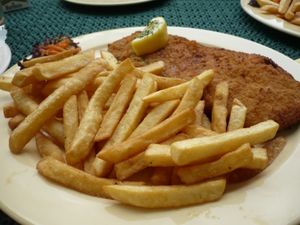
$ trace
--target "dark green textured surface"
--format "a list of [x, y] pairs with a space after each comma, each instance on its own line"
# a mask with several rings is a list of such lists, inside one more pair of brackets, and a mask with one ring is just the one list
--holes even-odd
[[[51, 37], [63, 34], [67, 34], [73, 37], [83, 34], [110, 29], [116, 28], [145, 25], [153, 16], [164, 16], [169, 25], [198, 28], [212, 30], [231, 34], [255, 41], [281, 52], [292, 58], [300, 58], [300, 39], [296, 37], [291, 36], [268, 27], [256, 21], [243, 12], [241, 8], [238, 0], [216, 0], [212, 1], [204, 0], [159, 0], [143, 4], [118, 7], [90, 7], [71, 4], [58, 0], [31, 0], [31, 8], [10, 12], [5, 15], [8, 32], [8, 37], [7, 41], [12, 51], [12, 60], [11, 65], [30, 53], [32, 45], [45, 39], [45, 37]], [[16, 223], [0, 211], [0, 224], [9, 225]], [[27, 207], [35, 207], [30, 205]]]

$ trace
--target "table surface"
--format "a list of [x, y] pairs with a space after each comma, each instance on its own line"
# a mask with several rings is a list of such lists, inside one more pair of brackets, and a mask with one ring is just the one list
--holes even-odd
[[[216, 0], [212, 1], [202, 0], [158, 0], [146, 3], [135, 5], [111, 7], [97, 7], [83, 6], [64, 2], [63, 0], [30, 0], [30, 8], [10, 12], [5, 14], [6, 24], [8, 31], [8, 35], [7, 42], [11, 49], [12, 53], [12, 57], [11, 66], [19, 60], [30, 53], [32, 45], [42, 41], [47, 37], [54, 37], [62, 34], [66, 34], [72, 37], [93, 32], [116, 28], [136, 26], [143, 26], [152, 18], [156, 16], [164, 16], [169, 26], [175, 26], [190, 27], [211, 30], [230, 34], [249, 39], [274, 49], [294, 59], [300, 57], [300, 39], [275, 30], [264, 25], [251, 18], [244, 12], [240, 6], [239, 0]], [[18, 224], [0, 210], [0, 224], [5, 225], [13, 225]]]

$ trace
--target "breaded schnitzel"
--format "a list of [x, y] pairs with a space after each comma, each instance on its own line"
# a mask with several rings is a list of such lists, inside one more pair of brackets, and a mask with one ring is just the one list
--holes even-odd
[[164, 76], [178, 77], [188, 79], [198, 74], [207, 69], [214, 69], [216, 73], [213, 81], [208, 87], [204, 95], [206, 102], [206, 108], [207, 112], [211, 112], [214, 89], [217, 83], [226, 80], [229, 82], [229, 94], [228, 109], [230, 110], [233, 99], [238, 98], [247, 106], [248, 110], [245, 126], [250, 126], [262, 121], [269, 119], [277, 121], [280, 125], [280, 129], [286, 128], [300, 121], [300, 83], [270, 59], [256, 54], [250, 54], [212, 47], [208, 47], [181, 37], [169, 35], [169, 40], [166, 47], [154, 53], [140, 57], [136, 56], [132, 50], [130, 41], [138, 34], [136, 33], [108, 45], [108, 50], [115, 55], [118, 60], [123, 60], [130, 57], [136, 66], [142, 66], [160, 60], [165, 61], [165, 68], [162, 74]]

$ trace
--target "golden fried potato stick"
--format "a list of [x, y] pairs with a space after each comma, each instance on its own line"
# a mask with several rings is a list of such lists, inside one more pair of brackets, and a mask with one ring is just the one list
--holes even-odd
[[9, 119], [8, 124], [9, 128], [12, 130], [14, 130], [25, 118], [26, 117], [22, 114], [17, 114], [17, 115]]
[[150, 179], [151, 183], [151, 184], [156, 185], [169, 185], [171, 182], [172, 177], [173, 169], [172, 167], [155, 167], [152, 175]]
[[107, 62], [108, 65], [110, 70], [114, 70], [117, 66], [118, 65], [118, 61], [113, 54], [107, 51], [101, 51], [101, 55], [103, 59]]
[[12, 83], [12, 78], [10, 77], [4, 76], [0, 76], [0, 90], [6, 91], [10, 91], [14, 85]]
[[[20, 112], [25, 115], [28, 115], [35, 111], [38, 107], [38, 103], [29, 96], [27, 95], [23, 89], [16, 87], [14, 87], [11, 91], [10, 93], [13, 100], [14, 100], [15, 104]], [[62, 123], [53, 118], [44, 123], [42, 129], [45, 131], [52, 137], [60, 144], [63, 145], [64, 143], [64, 132]]]
[[142, 119], [145, 113], [147, 105], [142, 99], [147, 95], [152, 92], [155, 91], [155, 82], [152, 78], [152, 77], [145, 75], [142, 80], [137, 89], [132, 99], [126, 112], [120, 121], [109, 140], [105, 143], [104, 149], [105, 149], [115, 144], [117, 144], [127, 139]]
[[268, 14], [277, 14], [278, 12], [279, 6], [271, 5], [265, 5], [260, 8], [263, 13]]
[[284, 16], [287, 20], [291, 20], [295, 19], [296, 12], [299, 11], [300, 7], [300, 1], [298, 0], [293, 0], [288, 9], [285, 13]]
[[198, 126], [202, 126], [203, 116], [204, 112], [205, 102], [206, 101], [202, 100], [198, 102], [194, 109], [195, 111], [196, 118], [194, 122], [194, 125]]
[[52, 158], [47, 157], [39, 161], [37, 165], [37, 169], [40, 174], [45, 177], [68, 188], [70, 188], [83, 193], [91, 195], [109, 198], [110, 196], [102, 188], [107, 185], [117, 184], [118, 182], [112, 179], [98, 178], [83, 171], [70, 166], [62, 162]]
[[52, 80], [77, 71], [84, 67], [94, 60], [94, 51], [90, 51], [88, 52], [79, 54], [68, 57], [58, 61], [51, 62], [40, 64], [38, 64], [33, 67], [33, 71], [34, 77], [38, 80], [42, 81], [45, 80]]
[[77, 96], [77, 101], [78, 113], [78, 117], [79, 121], [81, 121], [86, 110], [89, 102], [89, 98], [87, 93], [86, 90], [84, 90], [80, 92]]
[[245, 105], [237, 99], [234, 99], [233, 102], [230, 114], [227, 130], [230, 131], [242, 128], [244, 127], [244, 124], [246, 119], [247, 109]]
[[260, 7], [267, 5], [277, 6], [278, 8], [279, 4], [275, 2], [274, 2], [271, 0], [256, 0]]
[[59, 88], [50, 95], [39, 105], [37, 109], [27, 116], [23, 122], [12, 132], [9, 140], [9, 144], [11, 152], [16, 153], [20, 153], [24, 147], [29, 141], [40, 129], [44, 124], [46, 122], [56, 114], [58, 110], [62, 108], [64, 104], [67, 100], [71, 96], [78, 93], [85, 88], [86, 85], [93, 80], [97, 73], [104, 69], [102, 67], [98, 62], [93, 62], [88, 65], [76, 73], [72, 79], [64, 85]]
[[[185, 93], [189, 86], [192, 81], [193, 80], [190, 80], [175, 86], [158, 91], [151, 94], [145, 97], [143, 100], [148, 103], [153, 102], [162, 102], [170, 100], [178, 99], [184, 96]], [[207, 70], [198, 75], [197, 77], [203, 85], [204, 86], [205, 86], [210, 82], [213, 77], [213, 70]]]
[[268, 159], [267, 150], [266, 148], [256, 147], [251, 149], [253, 155], [253, 159], [249, 163], [242, 167], [244, 168], [253, 169], [257, 169], [261, 170], [265, 169], [268, 164]]
[[105, 114], [102, 121], [100, 128], [97, 133], [95, 137], [95, 141], [99, 141], [107, 139], [111, 136], [122, 116], [129, 104], [130, 100], [131, 100], [135, 90], [136, 81], [137, 79], [133, 76], [126, 76], [122, 82], [120, 87], [109, 109]]
[[214, 180], [205, 182], [198, 184], [188, 186], [184, 185], [160, 186], [151, 186], [117, 185], [112, 185], [104, 186], [103, 188], [107, 194], [109, 194], [112, 198], [125, 204], [146, 208], [161, 208], [180, 207], [189, 205], [198, 204], [218, 200], [223, 194], [225, 190], [226, 183], [226, 179], [218, 179]]
[[79, 123], [79, 117], [77, 101], [77, 97], [76, 95], [72, 95], [65, 103], [63, 107], [63, 116], [64, 136], [65, 139], [64, 143], [64, 147], [66, 152], [70, 151], [70, 147], [78, 127]]
[[119, 180], [123, 180], [140, 171], [146, 168], [147, 167], [167, 167], [176, 166], [172, 159], [170, 151], [170, 145], [151, 144], [146, 150], [133, 157], [116, 164], [115, 165], [114, 169], [115, 169], [116, 176]]
[[39, 153], [42, 158], [46, 157], [50, 157], [60, 161], [63, 162], [65, 162], [65, 156], [64, 152], [60, 147], [55, 144], [47, 137], [41, 133], [37, 133], [35, 136], [36, 146]]
[[204, 113], [202, 116], [202, 126], [207, 129], [211, 130], [211, 122], [207, 115]]
[[158, 105], [151, 110], [145, 117], [143, 120], [138, 126], [132, 133], [129, 137], [130, 138], [137, 136], [142, 134], [161, 122], [169, 116], [178, 105], [179, 104], [179, 100], [170, 100], [172, 101], [167, 101]]
[[60, 78], [53, 80], [52, 80], [48, 82], [47, 83], [43, 88], [42, 91], [41, 91], [44, 96], [48, 96], [49, 95], [58, 88], [63, 85], [71, 79], [69, 76], [64, 77]]
[[24, 87], [30, 84], [38, 82], [37, 81], [35, 77], [33, 72], [34, 66], [32, 67], [26, 68], [19, 71], [15, 74], [12, 80], [12, 84], [19, 87]]
[[284, 14], [285, 14], [289, 7], [292, 1], [293, 0], [280, 0], [278, 11], [279, 13]]
[[5, 118], [11, 118], [19, 114], [20, 113], [14, 102], [11, 102], [7, 103], [7, 104], [3, 106], [3, 113]]
[[164, 68], [165, 64], [163, 61], [156, 61], [158, 62], [151, 63], [147, 65], [142, 67], [138, 67], [137, 69], [144, 71], [142, 72], [157, 74], [155, 75], [160, 75]]
[[275, 137], [277, 131], [279, 127], [279, 124], [272, 120], [268, 120], [257, 124], [250, 127], [219, 134], [211, 136], [208, 136], [186, 140], [181, 141], [171, 144], [171, 154], [173, 159], [176, 164], [181, 165], [185, 165], [190, 164], [195, 162], [204, 161], [212, 158], [226, 153], [234, 150], [240, 146], [245, 143], [250, 143], [251, 145], [258, 144], [262, 143]]
[[72, 142], [70, 150], [66, 153], [66, 157], [68, 164], [74, 165], [78, 163], [88, 156], [94, 141], [95, 136], [99, 129], [101, 123], [102, 117], [102, 112], [104, 105], [115, 89], [120, 83], [127, 74], [131, 72], [134, 68], [130, 60], [128, 59], [119, 64], [119, 65], [107, 78], [101, 86], [99, 87], [91, 98], [81, 121], [80, 122], [79, 127]]
[[97, 155], [97, 157], [101, 158], [108, 161], [116, 163], [122, 161], [131, 157], [145, 150], [150, 144], [157, 143], [161, 142], [173, 136], [180, 131], [186, 126], [194, 121], [195, 117], [194, 110], [188, 109], [171, 117], [170, 117], [154, 127], [143, 134], [134, 138], [131, 138], [121, 143], [117, 144], [105, 149], [102, 149]]
[[202, 76], [195, 77], [190, 81], [189, 82], [189, 86], [186, 91], [181, 100], [178, 107], [176, 109], [173, 114], [174, 115], [188, 108], [195, 108], [197, 104], [202, 97], [203, 91], [205, 87], [213, 78], [213, 73], [210, 73], [210, 76], [203, 82]]
[[226, 132], [227, 122], [226, 123], [227, 117], [227, 104], [229, 92], [228, 82], [224, 81], [217, 84], [214, 97], [212, 111], [212, 120], [211, 127], [212, 125], [212, 130], [217, 132], [220, 133]]
[[222, 156], [222, 157], [215, 161], [202, 164], [183, 167], [177, 169], [177, 173], [182, 181], [186, 184], [191, 184], [200, 182], [204, 180], [220, 176], [228, 173], [236, 169], [241, 168], [251, 163], [253, 159], [253, 156], [250, 145], [248, 144], [244, 144], [237, 149]]
[[45, 56], [41, 57], [33, 58], [29, 60], [24, 61], [21, 63], [24, 68], [35, 66], [33, 65], [40, 63], [44, 63], [56, 61], [69, 57], [78, 53], [79, 51], [80, 53], [80, 48], [72, 48], [58, 53], [54, 55]]

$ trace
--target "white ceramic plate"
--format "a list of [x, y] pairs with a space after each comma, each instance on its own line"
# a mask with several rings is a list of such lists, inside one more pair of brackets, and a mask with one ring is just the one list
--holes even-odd
[[64, 0], [71, 3], [81, 4], [83, 5], [100, 6], [113, 6], [124, 5], [137, 4], [152, 1], [154, 0]]
[[11, 53], [10, 49], [7, 44], [1, 41], [0, 42], [0, 74], [2, 74], [7, 68], [8, 67], [11, 60]]
[[[159, 224], [172, 225], [204, 224], [208, 225], [221, 224], [239, 224], [248, 225], [252, 224], [267, 225], [285, 225], [300, 222], [300, 203], [299, 199], [300, 191], [300, 141], [300, 128], [295, 128], [288, 133], [288, 143], [284, 150], [270, 167], [258, 176], [244, 183], [231, 187], [220, 201], [201, 205], [176, 209], [154, 210], [140, 209], [123, 205], [114, 201], [93, 197], [70, 190], [50, 182], [38, 175], [35, 167], [38, 157], [32, 146], [27, 146], [27, 151], [19, 155], [14, 155], [9, 152], [8, 145], [9, 128], [7, 126], [7, 121], [0, 112], [0, 138], [1, 142], [0, 161], [0, 198], [1, 208], [12, 217], [23, 224], [37, 224], [50, 225], [57, 224], [90, 225], [97, 224], [124, 225], [131, 224], [155, 225]], [[213, 45], [228, 49], [250, 53], [257, 53], [271, 58], [300, 81], [300, 65], [282, 54], [256, 43], [243, 39], [225, 34], [209, 31], [188, 28], [170, 27], [169, 33], [179, 35], [209, 45]], [[95, 47], [106, 48], [107, 44], [128, 35], [137, 30], [141, 30], [143, 28], [127, 28], [115, 30], [105, 31], [82, 36], [75, 39], [84, 50]], [[0, 92], [0, 106], [7, 102], [10, 98], [6, 92]], [[7, 75], [11, 75], [18, 68], [14, 67], [7, 71]]]
[[258, 8], [253, 7], [249, 5], [248, 4], [250, 0], [240, 0], [240, 2], [241, 6], [246, 13], [255, 19], [264, 24], [278, 30], [295, 36], [300, 37], [300, 26], [295, 25], [288, 22], [274, 15], [269, 15], [261, 13], [260, 9]]

